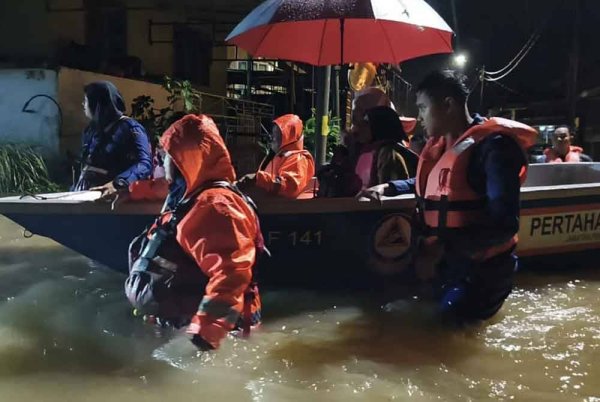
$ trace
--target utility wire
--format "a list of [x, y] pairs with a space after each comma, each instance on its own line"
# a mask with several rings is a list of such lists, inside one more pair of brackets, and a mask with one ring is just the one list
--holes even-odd
[[496, 77], [492, 77], [489, 72], [484, 72], [484, 78], [486, 81], [493, 82], [498, 81], [505, 78], [513, 72], [521, 63], [529, 53], [535, 45], [541, 36], [542, 35], [538, 35], [527, 50], [523, 54], [510, 69], [501, 75]]
[[492, 72], [486, 71], [486, 75], [500, 75], [504, 73], [513, 66], [514, 63], [519, 63], [522, 58], [530, 51], [537, 41], [541, 35], [537, 32], [534, 32], [530, 37], [526, 43], [520, 50], [517, 54], [506, 66], [501, 69], [497, 71]]
[[557, 9], [566, 1], [562, 0], [557, 3], [556, 7], [551, 10], [546, 17], [543, 22], [534, 33], [533, 33], [525, 44], [516, 55], [506, 66], [499, 70], [491, 72], [489, 71], [484, 71], [483, 78], [489, 82], [496, 82], [507, 77], [509, 75], [517, 68], [537, 43], [541, 37], [543, 32]]

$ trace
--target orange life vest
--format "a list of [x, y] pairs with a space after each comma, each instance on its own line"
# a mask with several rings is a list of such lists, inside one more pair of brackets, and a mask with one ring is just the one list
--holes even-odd
[[[437, 139], [430, 139], [421, 153], [417, 173], [416, 190], [422, 222], [432, 235], [430, 241], [443, 234], [446, 229], [456, 229], [470, 226], [485, 219], [485, 211], [486, 199], [468, 184], [467, 171], [471, 156], [476, 144], [493, 134], [502, 134], [513, 138], [525, 153], [528, 148], [535, 144], [537, 133], [533, 128], [517, 122], [500, 118], [492, 118], [479, 125], [472, 127], [460, 137], [450, 149], [446, 151], [446, 141], [444, 137]], [[504, 244], [503, 243], [472, 257], [478, 260], [484, 260], [509, 250], [516, 245], [518, 239], [516, 235]], [[521, 184], [526, 180], [527, 165], [523, 165], [520, 174]]]
[[581, 162], [581, 154], [583, 153], [583, 149], [579, 147], [575, 146], [570, 146], [570, 150], [564, 158], [559, 156], [553, 148], [545, 149], [544, 154], [546, 157], [546, 162], [549, 163], [575, 162]]

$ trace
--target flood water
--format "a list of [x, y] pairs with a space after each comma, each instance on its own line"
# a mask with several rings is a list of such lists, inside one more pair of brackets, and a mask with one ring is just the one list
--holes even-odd
[[217, 399], [223, 401], [341, 401], [442, 400], [455, 401], [488, 399], [538, 401], [600, 401], [600, 275], [591, 271], [557, 275], [521, 273], [517, 288], [495, 319], [474, 329], [451, 330], [438, 325], [428, 307], [422, 302], [402, 301], [382, 307], [365, 295], [334, 296], [320, 293], [279, 291], [264, 295], [265, 324], [247, 340], [229, 338], [218, 352], [197, 354], [182, 333], [156, 329], [133, 317], [122, 293], [123, 276], [95, 265], [85, 258], [43, 238], [23, 239], [21, 228], [0, 217], [0, 401], [184, 401]]

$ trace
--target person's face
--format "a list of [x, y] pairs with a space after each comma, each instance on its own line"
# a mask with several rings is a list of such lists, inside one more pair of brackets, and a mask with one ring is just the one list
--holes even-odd
[[84, 113], [86, 117], [90, 120], [91, 120], [93, 116], [90, 109], [89, 105], [89, 101], [87, 97], [88, 96], [84, 96], [84, 99], [82, 103]]
[[170, 185], [174, 180], [175, 178], [176, 167], [170, 155], [169, 154], [165, 154], [163, 165], [165, 173], [165, 178]]
[[571, 139], [570, 131], [566, 128], [559, 128], [555, 130], [555, 131], [552, 137], [552, 142], [554, 148], [559, 155], [566, 155], [570, 151]]
[[282, 142], [282, 134], [281, 130], [277, 124], [274, 124], [272, 130], [272, 135], [271, 148], [273, 152], [277, 152], [281, 148]]
[[447, 117], [449, 113], [446, 106], [434, 101], [430, 96], [423, 92], [417, 92], [417, 107], [419, 111], [419, 120], [425, 131], [428, 137], [439, 137], [445, 135], [448, 129], [447, 121]]

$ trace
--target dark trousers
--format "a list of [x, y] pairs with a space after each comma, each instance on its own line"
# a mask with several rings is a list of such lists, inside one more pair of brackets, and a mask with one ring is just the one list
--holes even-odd
[[439, 267], [440, 277], [439, 281], [435, 286], [435, 292], [441, 312], [445, 319], [465, 323], [488, 319], [496, 314], [512, 291], [514, 276], [518, 267], [518, 258], [510, 251], [480, 262], [448, 254]]

